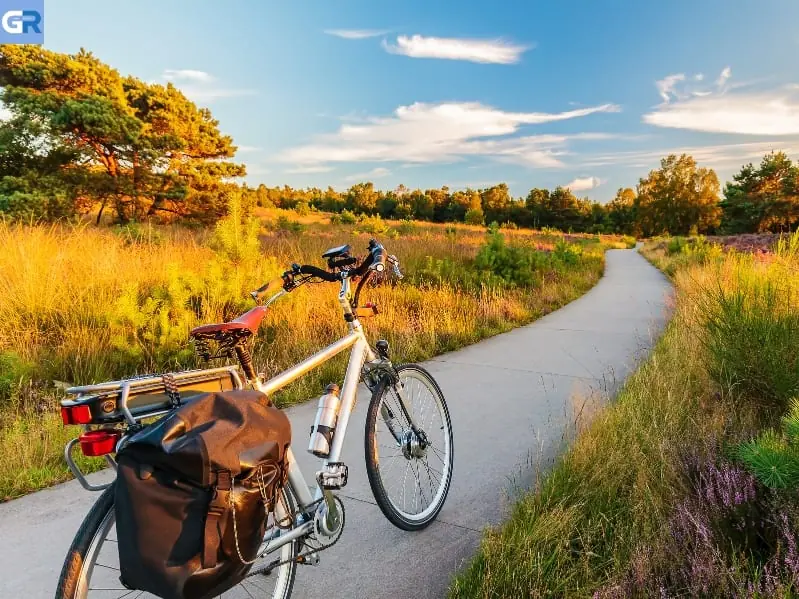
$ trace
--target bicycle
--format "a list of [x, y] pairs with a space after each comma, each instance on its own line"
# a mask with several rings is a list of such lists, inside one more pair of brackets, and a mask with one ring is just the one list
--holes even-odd
[[[347, 484], [348, 468], [340, 456], [349, 418], [356, 402], [357, 386], [362, 380], [371, 393], [365, 428], [365, 462], [369, 483], [379, 508], [391, 523], [406, 531], [421, 530], [434, 521], [447, 497], [453, 470], [453, 436], [449, 412], [442, 392], [433, 377], [418, 364], [393, 365], [390, 359], [388, 342], [379, 340], [373, 349], [366, 340], [360, 319], [378, 313], [373, 303], [359, 308], [360, 291], [375, 273], [385, 275], [387, 263], [397, 278], [402, 278], [398, 259], [388, 255], [382, 245], [371, 239], [367, 256], [361, 261], [350, 255], [350, 246], [334, 247], [323, 254], [329, 269], [295, 264], [280, 277], [250, 294], [259, 305], [232, 321], [197, 327], [190, 332], [198, 354], [205, 360], [236, 355], [238, 365], [144, 377], [68, 389], [76, 398], [61, 402], [64, 424], [84, 424], [85, 432], [66, 446], [65, 457], [70, 468], [84, 489], [104, 491], [84, 520], [67, 555], [57, 587], [56, 599], [89, 599], [93, 597], [148, 597], [125, 588], [119, 581], [118, 557], [115, 547], [113, 484], [92, 486], [71, 457], [74, 446], [79, 443], [85, 455], [104, 456], [113, 468], [116, 464], [110, 454], [121, 448], [131, 433], [177, 408], [195, 393], [251, 387], [269, 396], [342, 352], [351, 350], [341, 390], [338, 410], [334, 410], [335, 386], [329, 386], [322, 395], [308, 450], [322, 460], [313, 496], [291, 450], [287, 454], [289, 468], [288, 481], [267, 524], [267, 531], [249, 575], [241, 584], [223, 594], [227, 597], [290, 598], [298, 564], [318, 564], [320, 552], [335, 545], [345, 526], [344, 504], [335, 492]], [[308, 282], [327, 282], [340, 284], [338, 299], [348, 331], [341, 339], [266, 381], [255, 372], [249, 346], [270, 304]], [[395, 464], [402, 464], [401, 497], [394, 497], [387, 477]], [[405, 482], [418, 483], [409, 508]], [[431, 400], [429, 407], [421, 403], [425, 397]], [[353, 296], [351, 283], [359, 280]], [[276, 290], [263, 304], [259, 301]]]

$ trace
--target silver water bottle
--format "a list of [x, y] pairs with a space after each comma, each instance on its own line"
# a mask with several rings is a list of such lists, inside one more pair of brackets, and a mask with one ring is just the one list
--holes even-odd
[[328, 458], [340, 407], [339, 388], [337, 384], [331, 384], [326, 387], [325, 392], [319, 399], [317, 414], [314, 424], [311, 430], [311, 434], [308, 451], [314, 455], [321, 458]]

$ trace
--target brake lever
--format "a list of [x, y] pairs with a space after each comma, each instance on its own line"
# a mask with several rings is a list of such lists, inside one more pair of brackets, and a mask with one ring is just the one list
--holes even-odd
[[397, 279], [402, 279], [403, 275], [400, 269], [399, 265], [399, 261], [395, 255], [389, 255], [387, 259], [390, 264], [391, 264], [393, 272]]

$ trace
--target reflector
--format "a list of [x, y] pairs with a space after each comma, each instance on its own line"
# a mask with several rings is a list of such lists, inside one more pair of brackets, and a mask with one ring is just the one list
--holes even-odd
[[79, 440], [83, 454], [90, 457], [102, 456], [114, 452], [116, 447], [117, 442], [121, 436], [119, 431], [96, 430], [86, 432], [80, 435]]
[[92, 420], [91, 410], [89, 405], [79, 405], [77, 406], [61, 407], [61, 412], [62, 420], [65, 425], [86, 424], [90, 423]]

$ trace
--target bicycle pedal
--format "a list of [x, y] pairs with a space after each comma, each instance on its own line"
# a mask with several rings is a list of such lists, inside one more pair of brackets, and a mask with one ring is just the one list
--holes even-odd
[[310, 553], [312, 554], [298, 556], [296, 560], [298, 564], [302, 565], [311, 566], [318, 566], [320, 562], [319, 553]]
[[342, 462], [331, 462], [326, 465], [326, 469], [317, 473], [317, 480], [321, 488], [328, 490], [337, 490], [343, 488], [348, 483], [348, 468], [346, 464]]

